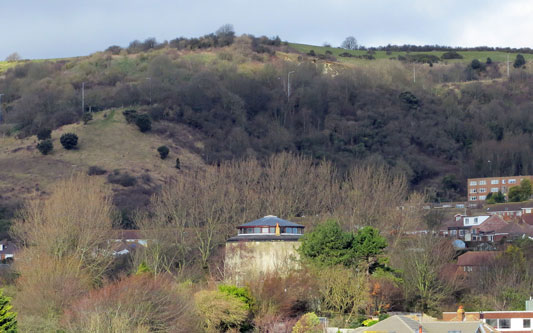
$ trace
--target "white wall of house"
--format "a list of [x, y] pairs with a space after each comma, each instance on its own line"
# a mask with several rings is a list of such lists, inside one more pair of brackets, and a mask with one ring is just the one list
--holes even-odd
[[491, 216], [471, 216], [469, 217], [464, 217], [463, 220], [463, 225], [466, 226], [476, 226], [481, 224]]

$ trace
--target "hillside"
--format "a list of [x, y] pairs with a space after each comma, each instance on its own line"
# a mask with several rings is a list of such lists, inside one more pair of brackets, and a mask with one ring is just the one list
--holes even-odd
[[[155, 124], [151, 133], [141, 133], [135, 125], [127, 124], [121, 109], [112, 109], [97, 113], [92, 121], [85, 125], [78, 123], [63, 126], [53, 131], [52, 136], [54, 151], [50, 154], [43, 157], [35, 147], [37, 140], [35, 136], [19, 139], [4, 136], [0, 142], [0, 179], [1, 207], [13, 208], [20, 204], [21, 200], [26, 198], [46, 196], [49, 185], [61, 178], [76, 172], [87, 173], [90, 167], [99, 167], [101, 174], [94, 177], [106, 177], [113, 187], [115, 194], [115, 203], [126, 215], [133, 209], [142, 208], [147, 204], [150, 197], [165, 181], [178, 176], [187, 170], [196, 169], [203, 165], [202, 158], [195, 151], [198, 138], [183, 126], [168, 124], [164, 126]], [[78, 150], [65, 150], [58, 140], [63, 133], [75, 133], [79, 138]], [[170, 148], [170, 155], [164, 160], [160, 158], [156, 148], [164, 144]], [[176, 169], [176, 158], [180, 159], [181, 170]]]
[[[137, 177], [137, 185], [128, 187], [114, 185], [119, 206], [131, 209], [122, 198], [138, 194], [141, 207], [165, 178], [176, 174], [175, 157], [179, 156], [183, 167], [192, 169], [204, 163], [216, 164], [222, 161], [250, 157], [265, 158], [274, 153], [288, 151], [333, 161], [341, 174], [351, 166], [365, 164], [387, 165], [396, 173], [406, 175], [412, 188], [424, 191], [430, 200], [461, 200], [465, 194], [465, 178], [472, 176], [532, 173], [533, 119], [529, 112], [533, 86], [530, 65], [511, 69], [510, 79], [506, 75], [506, 53], [495, 51], [459, 51], [463, 59], [427, 63], [397, 59], [406, 52], [374, 51], [374, 60], [339, 56], [343, 52], [364, 56], [368, 51], [354, 51], [298, 44], [285, 44], [276, 39], [243, 36], [222, 42], [210, 35], [195, 39], [178, 39], [165, 43], [132, 42], [128, 48], [112, 46], [108, 50], [84, 57], [0, 64], [0, 81], [5, 121], [0, 127], [1, 206], [11, 212], [20, 198], [31, 195], [43, 195], [51, 182], [76, 170], [87, 171], [91, 165], [106, 169], [108, 175], [115, 170]], [[134, 126], [126, 123], [122, 114], [124, 109], [134, 109], [151, 117], [155, 124], [152, 133], [142, 134]], [[42, 157], [36, 149], [35, 133], [42, 128], [54, 129], [54, 154]], [[78, 151], [64, 151], [58, 141], [60, 134], [73, 131], [81, 137]], [[81, 126], [81, 93], [84, 86], [86, 112], [93, 112], [95, 120]], [[171, 156], [163, 162], [158, 158], [156, 148], [163, 143], [171, 148]], [[441, 56], [443, 51], [409, 53]], [[524, 54], [527, 61], [533, 59], [531, 54]], [[413, 66], [416, 71], [416, 83], [413, 79]], [[489, 56], [493, 63], [484, 63]]]

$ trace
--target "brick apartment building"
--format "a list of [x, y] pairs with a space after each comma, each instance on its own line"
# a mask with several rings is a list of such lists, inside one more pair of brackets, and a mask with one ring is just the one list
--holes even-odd
[[484, 201], [489, 193], [498, 193], [499, 191], [506, 195], [511, 187], [520, 185], [521, 181], [525, 179], [528, 179], [533, 182], [533, 176], [521, 176], [499, 177], [475, 178], [470, 178], [467, 180], [468, 198], [468, 202], [475, 202]]

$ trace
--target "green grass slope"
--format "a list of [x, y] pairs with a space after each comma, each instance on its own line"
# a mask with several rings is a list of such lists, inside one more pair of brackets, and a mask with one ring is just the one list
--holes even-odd
[[[368, 62], [369, 60], [345, 57], [340, 57], [339, 54], [346, 52], [357, 56], [367, 54], [367, 51], [361, 50], [357, 50], [353, 51], [340, 48], [293, 43], [289, 43], [290, 47], [302, 53], [308, 53], [311, 49], [317, 54], [324, 54], [329, 51], [341, 62]], [[495, 51], [459, 51], [458, 53], [463, 56], [463, 59], [458, 59], [446, 60], [447, 63], [452, 63], [459, 62], [468, 63], [475, 59], [482, 61], [484, 61], [489, 57], [495, 62], [503, 62], [507, 61], [507, 53]], [[385, 59], [396, 58], [400, 55], [406, 56], [406, 52], [392, 52], [388, 55], [386, 51], [376, 51], [374, 55], [375, 59]], [[413, 52], [410, 54], [427, 54], [436, 56], [440, 58], [445, 52], [443, 51], [434, 51], [430, 52]], [[533, 61], [533, 54], [522, 54], [527, 61]], [[512, 63], [518, 53], [509, 53], [509, 59]]]
[[[37, 141], [35, 136], [23, 139], [16, 139], [12, 137], [0, 137], [0, 190], [2, 201], [19, 201], [24, 198], [45, 195], [50, 184], [75, 172], [86, 172], [90, 166], [96, 166], [107, 170], [107, 174], [99, 177], [104, 177], [114, 170], [126, 172], [140, 180], [149, 177], [151, 185], [161, 184], [171, 177], [179, 175], [182, 171], [175, 169], [176, 157], [180, 158], [182, 170], [193, 168], [203, 165], [201, 157], [192, 151], [197, 144], [193, 135], [185, 128], [177, 124], [155, 123], [151, 133], [141, 133], [136, 126], [127, 123], [120, 109], [99, 112], [87, 126], [79, 123], [61, 127], [52, 133], [54, 149], [51, 154], [44, 156], [35, 148]], [[64, 150], [59, 141], [61, 135], [69, 132], [77, 134], [79, 138], [78, 150]], [[170, 149], [170, 155], [164, 160], [160, 159], [156, 148], [166, 144]], [[124, 189], [119, 185], [113, 185], [116, 190]]]

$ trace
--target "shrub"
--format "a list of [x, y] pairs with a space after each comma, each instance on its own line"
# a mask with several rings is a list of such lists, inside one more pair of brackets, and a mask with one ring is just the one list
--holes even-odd
[[316, 54], [314, 50], [310, 50], [307, 54], [309, 56], [316, 56]]
[[443, 59], [463, 59], [463, 56], [458, 53], [455, 51], [450, 51], [445, 53], [440, 57]]
[[157, 148], [158, 153], [159, 152], [161, 160], [162, 159], [166, 159], [169, 153], [169, 148], [166, 146], [164, 145]]
[[129, 187], [134, 186], [137, 182], [136, 178], [128, 173], [120, 173], [119, 169], [114, 171], [114, 172], [109, 174], [107, 178], [110, 183], [114, 184], [118, 184], [125, 187]]
[[86, 124], [93, 119], [93, 116], [91, 112], [84, 112], [82, 116], [82, 122], [83, 120], [84, 124]]
[[96, 166], [90, 166], [88, 170], [88, 175], [92, 176], [93, 175], [102, 175], [106, 173], [107, 171], [104, 169], [100, 167]]
[[249, 312], [247, 304], [235, 297], [219, 291], [202, 290], [194, 295], [195, 302], [199, 313], [203, 321], [205, 330], [208, 332], [214, 332], [225, 331], [229, 328], [238, 327], [245, 321], [248, 316]]
[[60, 138], [60, 142], [65, 149], [69, 150], [74, 149], [77, 145], [78, 141], [78, 137], [76, 134], [72, 133], [64, 133]]
[[85, 331], [89, 325], [94, 332], [198, 332], [194, 315], [194, 305], [191, 298], [186, 292], [179, 290], [171, 279], [163, 276], [154, 276], [150, 274], [137, 274], [123, 279], [90, 293], [70, 307], [65, 313], [65, 317], [69, 331]]
[[50, 139], [51, 137], [51, 130], [47, 128], [43, 128], [39, 130], [38, 129], [37, 136], [38, 140], [43, 140]]
[[50, 153], [53, 149], [53, 144], [51, 140], [50, 139], [45, 139], [47, 140], [40, 141], [37, 145], [37, 149], [42, 153], [40, 154], [46, 155]]
[[138, 116], [137, 117], [135, 121], [135, 122], [141, 132], [146, 132], [151, 130], [152, 124], [151, 120], [149, 116], [145, 114], [143, 114]]
[[323, 328], [321, 327], [319, 319], [315, 313], [307, 313], [301, 317], [292, 329], [292, 333], [319, 333], [323, 332]]
[[136, 121], [137, 115], [137, 111], [135, 110], [129, 109], [131, 110], [127, 110], [123, 111], [123, 114], [125, 118], [128, 123], [132, 123]]
[[522, 54], [518, 54], [515, 59], [513, 66], [515, 68], [519, 68], [523, 67], [526, 63], [525, 59]]

